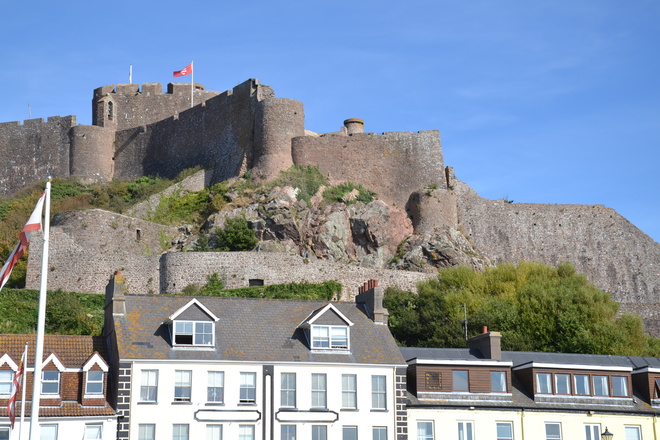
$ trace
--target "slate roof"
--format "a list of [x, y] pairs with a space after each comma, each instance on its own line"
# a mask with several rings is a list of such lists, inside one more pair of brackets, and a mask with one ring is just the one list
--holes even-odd
[[189, 296], [151, 295], [125, 295], [126, 316], [114, 316], [120, 360], [152, 359], [157, 360], [198, 360], [221, 361], [344, 363], [406, 365], [404, 360], [386, 325], [376, 324], [367, 317], [362, 307], [351, 302], [331, 302], [337, 309], [355, 324], [350, 329], [350, 350], [311, 351], [300, 325], [311, 314], [327, 305], [328, 301], [286, 300], [246, 298], [196, 297], [199, 301], [220, 319], [215, 324], [215, 345], [213, 349], [194, 347], [172, 348], [169, 327], [164, 324], [168, 317], [194, 298]]

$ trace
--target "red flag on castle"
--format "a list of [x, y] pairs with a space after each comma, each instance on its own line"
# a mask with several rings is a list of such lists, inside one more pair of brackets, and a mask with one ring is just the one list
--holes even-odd
[[10, 421], [11, 429], [14, 429], [16, 414], [15, 403], [16, 401], [23, 382], [24, 368], [27, 359], [27, 344], [25, 350], [22, 356], [19, 364], [18, 369], [13, 379], [13, 390], [8, 401], [7, 410], [8, 408], [8, 414]]
[[33, 231], [41, 229], [41, 219], [45, 196], [44, 192], [38, 201], [34, 210], [28, 221], [21, 232], [19, 242], [0, 271], [0, 290], [8, 280], [12, 270], [16, 263], [23, 255], [28, 246], [31, 233]]
[[193, 70], [193, 64], [191, 63], [183, 69], [178, 71], [174, 71], [173, 74], [174, 78], [175, 77], [185, 76], [191, 74]]

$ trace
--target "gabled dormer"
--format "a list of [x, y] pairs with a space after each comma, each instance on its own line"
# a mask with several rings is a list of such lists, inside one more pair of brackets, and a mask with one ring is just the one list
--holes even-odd
[[170, 331], [171, 341], [173, 347], [215, 347], [215, 323], [220, 319], [196, 299], [193, 299], [167, 318], [164, 324], [168, 325]]
[[83, 388], [83, 392], [82, 401], [83, 405], [104, 405], [107, 376], [109, 368], [107, 364], [98, 352], [94, 352], [85, 363], [82, 368]]
[[350, 328], [354, 324], [332, 304], [327, 304], [326, 306], [311, 313], [299, 326], [305, 333], [309, 346], [313, 350], [350, 350]]

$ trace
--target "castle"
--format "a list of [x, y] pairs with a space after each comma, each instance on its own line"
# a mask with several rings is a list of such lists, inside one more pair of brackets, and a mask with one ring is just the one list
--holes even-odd
[[[598, 287], [611, 293], [625, 308], [643, 315], [649, 327], [660, 326], [656, 311], [660, 296], [660, 245], [610, 208], [599, 205], [551, 205], [516, 203], [484, 199], [455, 177], [452, 167], [445, 168], [438, 131], [365, 133], [363, 120], [347, 119], [337, 133], [318, 134], [305, 130], [303, 105], [300, 101], [276, 97], [272, 89], [253, 78], [223, 93], [209, 92], [196, 83], [191, 104], [190, 84], [168, 84], [166, 94], [159, 83], [107, 85], [94, 90], [92, 105], [93, 126], [76, 125], [74, 116], [0, 124], [0, 194], [9, 195], [51, 173], [59, 177], [71, 176], [89, 183], [154, 175], [172, 178], [185, 169], [200, 165], [207, 170], [205, 184], [220, 182], [251, 170], [254, 177], [266, 181], [292, 165], [315, 165], [334, 184], [350, 181], [375, 191], [385, 203], [406, 211], [412, 220], [415, 234], [430, 234], [445, 227], [459, 229], [479, 252], [494, 262], [528, 260], [553, 264], [569, 260]], [[183, 287], [171, 278], [173, 267], [194, 256], [160, 256], [158, 246], [146, 246], [147, 225], [138, 226], [130, 218], [118, 222], [113, 214], [91, 213], [66, 216], [52, 232], [67, 235], [60, 245], [51, 244], [52, 267], [62, 269], [59, 288], [75, 290], [77, 285], [89, 285], [88, 291], [98, 291], [95, 282], [85, 281], [85, 277], [103, 280], [113, 271], [124, 267], [129, 285], [145, 291], [173, 291]], [[107, 251], [115, 239], [102, 243], [87, 218], [91, 215], [103, 220], [93, 226], [112, 232], [116, 224], [126, 224], [128, 242], [114, 253]], [[228, 273], [262, 265], [245, 261], [259, 257], [242, 256], [235, 264], [220, 255], [206, 256], [208, 268], [226, 264]], [[36, 276], [32, 260], [28, 265], [27, 285], [34, 285]], [[237, 276], [245, 284], [251, 276], [264, 279], [271, 275], [258, 274]], [[349, 271], [343, 276], [332, 270], [332, 279], [350, 279]], [[86, 266], [78, 271], [73, 260], [84, 261]], [[282, 260], [282, 271], [287, 273], [291, 263]], [[60, 269], [54, 269], [52, 279], [57, 280]], [[204, 281], [186, 278], [185, 282]], [[278, 268], [268, 267], [269, 274]]]

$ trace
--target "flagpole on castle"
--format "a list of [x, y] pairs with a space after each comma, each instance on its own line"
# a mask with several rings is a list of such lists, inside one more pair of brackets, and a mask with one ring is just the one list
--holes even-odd
[[190, 67], [191, 65], [191, 109], [193, 106], [194, 88], [194, 70], [193, 65], [194, 61], [191, 61]]
[[39, 440], [40, 429], [38, 421], [39, 417], [41, 386], [41, 379], [44, 345], [45, 324], [46, 310], [46, 295], [49, 240], [50, 206], [50, 193], [52, 176], [48, 174], [45, 195], [45, 202], [43, 232], [42, 264], [41, 271], [38, 315], [37, 336], [35, 351], [35, 357], [33, 381], [33, 391], [31, 407], [30, 440]]

